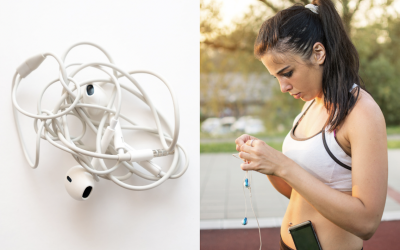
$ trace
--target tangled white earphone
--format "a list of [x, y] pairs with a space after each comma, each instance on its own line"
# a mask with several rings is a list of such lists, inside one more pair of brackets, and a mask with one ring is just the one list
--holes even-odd
[[[12, 88], [12, 98], [14, 118], [20, 142], [26, 159], [32, 168], [36, 168], [39, 163], [40, 139], [46, 140], [54, 146], [71, 154], [79, 165], [72, 168], [68, 171], [64, 180], [66, 189], [73, 198], [79, 200], [85, 200], [89, 198], [95, 188], [95, 182], [99, 181], [99, 177], [110, 180], [123, 188], [140, 191], [154, 188], [168, 179], [178, 178], [184, 174], [189, 164], [189, 158], [183, 147], [177, 142], [179, 133], [179, 111], [178, 104], [171, 87], [162, 77], [148, 70], [136, 70], [127, 72], [115, 65], [110, 55], [99, 45], [89, 42], [80, 42], [68, 48], [61, 59], [51, 53], [44, 53], [31, 57], [18, 67], [13, 79]], [[18, 105], [16, 94], [21, 81], [39, 66], [48, 56], [54, 57], [59, 64], [60, 76], [46, 85], [40, 96], [37, 105], [37, 114], [27, 112]], [[150, 74], [161, 80], [168, 87], [174, 106], [174, 130], [159, 111], [155, 107], [146, 92], [132, 76], [141, 73]], [[148, 105], [156, 123], [156, 128], [140, 126], [121, 113], [121, 89], [124, 89], [137, 97]], [[96, 47], [105, 54], [110, 62], [73, 63], [65, 66], [64, 61], [71, 49], [80, 45], [88, 45]], [[144, 149], [136, 150], [124, 141], [122, 129], [142, 131], [158, 136], [162, 145], [162, 149]], [[36, 157], [34, 162], [30, 158], [22, 134], [17, 111], [29, 117], [34, 118], [34, 127], [37, 134], [36, 139]], [[60, 99], [52, 110], [42, 109], [41, 102], [44, 94], [49, 87], [58, 81], [63, 87]], [[108, 75], [109, 78], [97, 78], [79, 82], [73, 78], [80, 72], [87, 68], [92, 68]], [[67, 115], [76, 116], [81, 122], [83, 127], [81, 135], [75, 137], [71, 137], [67, 121]], [[91, 151], [81, 140], [86, 131], [86, 127], [90, 128], [96, 135], [96, 149]], [[151, 159], [169, 155], [173, 155], [173, 162], [166, 173], [156, 164]], [[154, 183], [142, 186], [134, 186], [123, 182], [132, 176], [133, 173]], [[123, 165], [128, 172], [122, 176], [116, 176], [111, 173]], [[112, 84], [111, 97], [108, 97], [102, 86]], [[178, 167], [182, 152], [185, 156], [185, 162], [180, 172]], [[104, 162], [105, 159], [118, 161], [109, 169]], [[132, 125], [121, 127], [120, 118]], [[145, 173], [135, 168], [139, 165], [150, 173]], [[123, 77], [129, 80], [129, 85], [118, 80]], [[167, 132], [162, 129], [161, 122], [167, 125]], [[76, 68], [67, 74], [67, 69], [74, 66]], [[106, 68], [113, 70], [112, 75]], [[131, 83], [139, 90], [132, 88]]]

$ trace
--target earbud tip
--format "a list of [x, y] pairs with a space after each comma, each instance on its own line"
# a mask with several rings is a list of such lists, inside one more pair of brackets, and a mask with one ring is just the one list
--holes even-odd
[[[101, 87], [97, 84], [90, 84], [83, 88], [84, 92], [82, 95], [83, 99], [83, 102], [87, 104], [91, 104], [106, 107], [108, 103], [108, 99], [106, 93], [102, 87]], [[94, 108], [86, 108], [86, 109], [88, 113], [91, 118], [96, 120], [100, 117], [97, 117], [101, 115], [105, 112], [103, 110]]]
[[243, 184], [245, 186], [243, 187], [249, 188], [250, 186], [248, 179], [246, 178]]
[[93, 176], [89, 173], [81, 166], [78, 165], [71, 168], [67, 173], [64, 179], [65, 187], [70, 196], [75, 199], [81, 201], [87, 200], [91, 195], [93, 191], [95, 183]]

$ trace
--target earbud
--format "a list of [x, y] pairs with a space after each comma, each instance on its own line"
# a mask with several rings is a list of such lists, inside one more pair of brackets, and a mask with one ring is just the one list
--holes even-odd
[[89, 173], [82, 167], [78, 165], [71, 168], [67, 173], [64, 180], [66, 190], [70, 195], [72, 197], [77, 200], [82, 201], [87, 200], [90, 196], [94, 188], [95, 182], [92, 175]]
[[243, 226], [244, 225], [247, 225], [247, 217], [245, 217], [242, 221]]
[[[248, 220], [247, 219], [247, 202], [244, 188], [247, 188], [249, 191], [250, 202], [251, 206], [254, 216], [256, 219], [259, 231], [260, 243], [260, 250], [261, 250], [262, 246], [261, 232], [258, 220], [253, 207], [252, 200], [252, 196], [250, 184], [250, 181], [252, 182], [252, 175], [250, 171], [250, 174], [246, 171], [243, 183], [243, 192], [245, 200], [245, 216], [243, 220], [242, 221], [242, 225], [247, 225]], [[250, 180], [249, 179], [250, 177]]]
[[248, 178], [246, 178], [243, 184], [245, 186], [243, 187], [249, 188], [250, 186]]
[[[106, 94], [103, 88], [96, 84], [88, 84], [90, 85], [86, 85], [85, 90], [82, 96], [83, 96], [83, 102], [87, 104], [92, 104], [101, 106], [105, 107], [108, 103], [108, 99]], [[94, 116], [94, 117], [99, 115], [103, 113], [104, 111], [100, 109], [91, 108], [87, 108], [86, 110], [91, 117]]]
[[[243, 186], [246, 188], [250, 189], [250, 186], [248, 178], [245, 178], [244, 183], [243, 181]], [[243, 226], [244, 225], [247, 225], [247, 217], [245, 217], [242, 221]], [[246, 215], [247, 213], [247, 205], [246, 207]]]

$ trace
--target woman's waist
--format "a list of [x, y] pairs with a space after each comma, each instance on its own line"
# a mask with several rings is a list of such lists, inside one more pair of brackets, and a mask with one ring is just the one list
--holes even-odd
[[284, 243], [294, 249], [295, 247], [291, 236], [288, 232], [289, 224], [295, 225], [307, 221], [311, 221], [322, 247], [324, 250], [335, 249], [361, 249], [363, 244], [363, 240], [351, 233], [339, 227], [324, 217], [299, 195], [296, 198], [290, 201], [281, 225], [281, 236]]

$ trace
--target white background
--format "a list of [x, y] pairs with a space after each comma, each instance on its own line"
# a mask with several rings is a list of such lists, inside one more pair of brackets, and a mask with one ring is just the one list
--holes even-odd
[[[0, 102], [0, 249], [199, 249], [199, 41], [199, 1], [71, 1], [11, 1], [3, 2], [0, 12], [0, 80], [2, 88]], [[79, 41], [89, 41], [97, 43], [109, 52], [117, 65], [126, 70], [145, 69], [154, 71], [167, 79], [174, 89], [180, 102], [181, 126], [179, 141], [189, 153], [191, 162], [188, 170], [181, 178], [167, 181], [157, 188], [142, 192], [126, 190], [106, 180], [101, 179], [90, 199], [84, 202], [75, 201], [65, 192], [64, 181], [66, 171], [76, 163], [70, 155], [42, 140], [40, 166], [34, 170], [30, 169], [22, 153], [12, 115], [11, 100], [11, 81], [16, 68], [28, 57], [43, 52], [51, 52], [61, 57], [66, 48]], [[58, 77], [58, 64], [49, 56], [38, 69], [22, 81], [18, 97], [22, 107], [32, 112], [36, 111], [37, 97], [45, 84]], [[173, 108], [168, 91], [159, 80], [140, 75], [137, 79], [148, 92], [157, 107], [173, 122]], [[154, 123], [147, 109], [132, 96], [124, 95], [123, 111], [140, 124], [154, 127]], [[81, 62], [106, 61], [104, 55], [87, 46], [74, 50], [66, 62]], [[145, 148], [149, 145], [162, 148], [156, 139], [127, 131], [127, 139], [135, 148]], [[20, 115], [29, 150], [34, 153], [34, 139], [33, 120], [24, 118]], [[50, 110], [59, 95], [61, 86], [53, 86], [46, 95], [43, 105]], [[137, 177], [128, 182], [134, 184], [149, 184]], [[170, 158], [157, 161], [167, 170]]]

